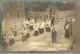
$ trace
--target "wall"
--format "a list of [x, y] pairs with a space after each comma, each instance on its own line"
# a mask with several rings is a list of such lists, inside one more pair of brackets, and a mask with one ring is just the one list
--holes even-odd
[[76, 1], [76, 16], [75, 21], [76, 19], [75, 27], [76, 25], [75, 32], [75, 42], [74, 49], [75, 53], [79, 53], [80, 54], [80, 0], [76, 0], [75, 3]]
[[61, 19], [73, 16], [75, 15], [75, 10], [69, 10], [65, 11], [59, 11], [58, 15], [59, 14], [58, 18], [59, 16], [59, 19]]

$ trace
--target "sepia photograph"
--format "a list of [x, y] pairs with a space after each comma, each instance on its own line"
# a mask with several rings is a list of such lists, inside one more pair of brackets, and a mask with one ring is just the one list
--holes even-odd
[[[17, 52], [21, 51], [22, 52], [27, 51], [25, 52], [36, 51], [72, 51], [74, 49], [74, 45], [77, 45], [75, 44], [76, 38], [78, 35], [78, 33], [76, 37], [75, 33], [78, 32], [79, 34], [79, 30], [77, 29], [76, 31], [75, 27], [80, 28], [75, 26], [77, 26], [78, 25], [75, 25], [76, 22], [75, 21], [77, 14], [76, 16], [76, 12], [80, 13], [79, 12], [75, 10], [79, 8], [76, 8], [75, 0], [0, 0], [0, 12], [1, 16], [0, 14], [1, 20], [0, 19], [1, 23], [1, 38], [0, 36], [1, 40], [0, 41], [2, 45], [2, 51], [7, 52]], [[77, 22], [80, 20], [78, 19], [77, 19], [78, 21]], [[78, 2], [80, 2], [79, 0]]]

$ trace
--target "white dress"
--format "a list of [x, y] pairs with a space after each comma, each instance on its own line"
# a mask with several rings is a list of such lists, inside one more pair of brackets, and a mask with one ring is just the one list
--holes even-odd
[[45, 23], [43, 21], [41, 24], [41, 28], [45, 28]]
[[66, 30], [70, 28], [70, 24], [66, 25], [66, 29], [65, 27]]
[[27, 22], [25, 21], [23, 21], [24, 28], [25, 27], [26, 27]]
[[21, 36], [25, 36], [27, 34], [27, 30], [24, 30], [22, 31], [23, 35]]
[[38, 23], [35, 23], [34, 28], [33, 26], [34, 30], [34, 31], [38, 31], [39, 27], [38, 29], [39, 26]]
[[31, 19], [29, 24], [31, 25], [29, 26], [32, 26], [34, 25], [34, 23]]

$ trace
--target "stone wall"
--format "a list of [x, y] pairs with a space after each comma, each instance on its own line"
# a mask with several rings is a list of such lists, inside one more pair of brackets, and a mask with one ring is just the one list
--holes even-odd
[[60, 19], [66, 18], [70, 17], [75, 16], [75, 10], [69, 10], [65, 11], [59, 11], [59, 14], [58, 12], [59, 16], [58, 16], [59, 18]]

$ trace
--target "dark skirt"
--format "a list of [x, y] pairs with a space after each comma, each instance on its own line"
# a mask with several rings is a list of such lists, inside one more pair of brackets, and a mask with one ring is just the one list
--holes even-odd
[[30, 26], [30, 30], [33, 30], [33, 26]]
[[46, 32], [50, 32], [50, 27], [46, 27]]
[[28, 26], [28, 24], [25, 25]]
[[54, 23], [55, 22], [51, 23], [51, 27], [54, 27]]
[[13, 31], [15, 37], [16, 35], [17, 37], [17, 31]]
[[70, 38], [70, 35], [69, 30], [65, 30], [65, 38]]
[[14, 39], [9, 39], [9, 43], [11, 47], [14, 43]]
[[43, 34], [44, 32], [44, 28], [40, 28], [39, 31], [40, 34]]
[[30, 33], [27, 33], [26, 36], [26, 38], [29, 38], [30, 37]]
[[39, 34], [38, 30], [37, 32], [36, 30], [34, 33], [34, 36], [38, 36]]
[[22, 42], [26, 41], [26, 36], [22, 36]]

